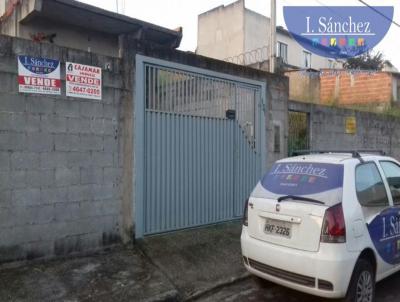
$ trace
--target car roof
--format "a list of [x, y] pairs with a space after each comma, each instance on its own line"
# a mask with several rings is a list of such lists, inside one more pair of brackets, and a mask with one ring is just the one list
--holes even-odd
[[[361, 158], [357, 157], [353, 157], [351, 153], [319, 153], [317, 154], [310, 154], [291, 157], [282, 159], [277, 161], [277, 163], [292, 162], [314, 162], [340, 164], [344, 164], [345, 161], [355, 161], [359, 162]], [[378, 160], [394, 160], [391, 157], [373, 154], [364, 153], [360, 153], [361, 157], [363, 161]]]

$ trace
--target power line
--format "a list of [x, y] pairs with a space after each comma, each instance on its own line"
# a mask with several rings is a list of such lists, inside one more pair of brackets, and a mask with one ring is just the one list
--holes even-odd
[[390, 18], [385, 15], [375, 8], [371, 6], [366, 2], [363, 0], [358, 0], [358, 1], [371, 9], [389, 21], [398, 27], [400, 27], [400, 24], [396, 22]]
[[315, 1], [326, 8], [332, 12], [336, 15], [340, 17], [342, 17], [344, 16], [340, 14], [330, 7], [326, 5], [322, 2], [318, 0], [313, 0]]
[[[398, 27], [400, 27], [400, 24], [388, 17], [384, 14], [363, 0], [358, 0], [358, 1], [374, 11]], [[328, 6], [324, 4], [324, 3], [319, 0], [313, 0], [319, 3], [321, 5], [327, 8], [333, 12], [337, 15], [339, 14], [337, 13]]]

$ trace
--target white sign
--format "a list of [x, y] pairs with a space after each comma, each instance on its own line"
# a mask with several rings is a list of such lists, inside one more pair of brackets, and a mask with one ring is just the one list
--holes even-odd
[[68, 62], [66, 62], [66, 95], [72, 97], [102, 100], [102, 72], [101, 68], [97, 67], [91, 66]]
[[18, 56], [18, 74], [19, 92], [26, 93], [35, 93], [42, 94], [61, 95], [60, 65], [60, 61], [43, 58], [38, 58], [27, 56]]

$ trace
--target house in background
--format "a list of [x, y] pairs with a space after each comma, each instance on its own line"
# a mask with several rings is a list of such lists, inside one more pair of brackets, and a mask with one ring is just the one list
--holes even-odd
[[[400, 73], [389, 61], [385, 61], [382, 71], [351, 71], [343, 69], [344, 61], [319, 56], [304, 49], [284, 27], [276, 27], [278, 67], [289, 79], [289, 99], [304, 102], [329, 105], [365, 107], [369, 110], [377, 111], [395, 106], [400, 102]], [[268, 71], [269, 67], [269, 36], [270, 18], [245, 8], [245, 0], [240, 0], [225, 6], [220, 6], [198, 15], [198, 41], [196, 53], [206, 56]]]
[[126, 34], [134, 35], [138, 40], [143, 38], [156, 44], [170, 48], [178, 48], [182, 37], [182, 29], [174, 30], [169, 29], [119, 14], [108, 11], [73, 0], [0, 0], [0, 34], [41, 42], [46, 42], [61, 46], [117, 57], [121, 56], [119, 41], [121, 35]]
[[388, 60], [386, 60], [383, 62], [383, 66], [382, 71], [393, 72], [394, 72], [396, 73], [400, 71]]
[[[270, 18], [245, 8], [245, 0], [239, 0], [229, 5], [217, 7], [199, 15], [198, 18], [198, 39], [196, 53], [202, 55], [214, 58], [244, 65], [248, 65], [265, 70], [268, 68], [269, 31], [270, 23]], [[295, 41], [287, 30], [280, 26], [277, 26], [277, 53], [278, 61], [284, 69], [314, 69], [318, 70], [322, 68], [342, 68], [342, 62], [312, 54]]]

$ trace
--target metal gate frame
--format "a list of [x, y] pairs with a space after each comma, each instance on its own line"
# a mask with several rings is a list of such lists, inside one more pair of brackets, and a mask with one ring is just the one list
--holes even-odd
[[[310, 121], [311, 121], [309, 112], [297, 110], [293, 110], [289, 109], [288, 112], [288, 127], [289, 125], [288, 133], [289, 131], [288, 138], [288, 156], [293, 156], [298, 155], [293, 151], [300, 150], [305, 150], [310, 148], [311, 134], [311, 130]], [[292, 143], [293, 138], [291, 135], [293, 132], [290, 126], [291, 119], [290, 114], [291, 116], [291, 113], [296, 115], [303, 114], [305, 118], [305, 124], [304, 124], [306, 132], [305, 140], [300, 144], [297, 144], [298, 146], [294, 148], [293, 149], [293, 145], [297, 145]], [[295, 127], [296, 130], [299, 130], [299, 127]], [[297, 136], [296, 139], [300, 139]]]
[[257, 112], [259, 120], [257, 127], [257, 137], [261, 147], [261, 157], [260, 177], [266, 165], [266, 159], [267, 155], [265, 114], [267, 106], [266, 90], [267, 84], [264, 82], [240, 77], [196, 67], [145, 56], [137, 54], [135, 60], [136, 64], [135, 77], [135, 99], [133, 108], [134, 126], [133, 151], [134, 173], [132, 179], [133, 197], [134, 213], [135, 237], [138, 239], [144, 237], [144, 189], [145, 181], [144, 177], [145, 151], [145, 111], [144, 82], [145, 64], [152, 64], [199, 74], [251, 85], [260, 87], [261, 97]]

